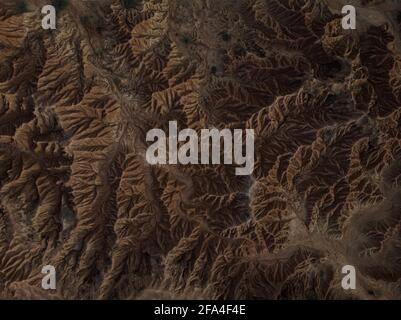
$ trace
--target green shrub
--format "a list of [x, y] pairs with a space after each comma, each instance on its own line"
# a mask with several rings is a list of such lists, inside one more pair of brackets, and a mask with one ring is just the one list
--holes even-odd
[[80, 21], [83, 26], [87, 26], [89, 22], [89, 17], [87, 16], [80, 16]]
[[123, 6], [128, 9], [135, 8], [137, 4], [137, 0], [123, 0], [122, 3], [123, 1]]
[[66, 9], [69, 3], [69, 0], [53, 0], [52, 3], [52, 4], [55, 8], [57, 11], [61, 11], [65, 9], [65, 7]]
[[19, 14], [23, 13], [28, 11], [27, 5], [25, 1], [23, 0], [21, 0], [17, 2], [16, 7], [16, 12]]

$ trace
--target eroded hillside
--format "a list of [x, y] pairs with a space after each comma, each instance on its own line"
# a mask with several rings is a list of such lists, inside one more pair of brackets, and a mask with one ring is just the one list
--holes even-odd
[[[350, 1], [365, 13], [358, 15], [358, 30], [342, 30], [340, 9], [344, 1], [286, 0], [192, 0], [57, 1], [57, 30], [43, 30], [41, 8], [47, 1], [0, 1], [0, 297], [16, 299], [134, 299], [139, 298], [320, 299], [378, 299], [401, 298], [401, 197], [401, 130], [400, 12], [396, 4], [383, 1]], [[236, 176], [232, 165], [177, 165], [151, 166], [145, 161], [146, 133], [153, 128], [167, 128], [171, 120], [177, 120], [180, 128], [247, 128], [255, 130], [255, 170], [251, 176]], [[357, 268], [357, 290], [343, 291], [341, 267], [350, 264]], [[54, 265], [57, 271], [57, 290], [42, 290], [42, 265]]]

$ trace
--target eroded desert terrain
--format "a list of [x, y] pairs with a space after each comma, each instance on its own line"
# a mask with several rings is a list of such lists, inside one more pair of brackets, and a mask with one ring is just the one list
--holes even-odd
[[[401, 299], [401, 25], [401, 5], [397, 1], [239, 0], [103, 0], [99, 1], [61, 0], [0, 0], [0, 297], [10, 299], [144, 299], [148, 298], [267, 299]], [[244, 128], [255, 129], [255, 170], [251, 176], [236, 176], [232, 165], [177, 165], [151, 166], [145, 161], [146, 133], [153, 128], [166, 128], [173, 119], [182, 128]], [[41, 7], [52, 2], [57, 10], [57, 30], [41, 29]], [[357, 30], [343, 30], [341, 8], [345, 4], [355, 5], [358, 11]], [[57, 290], [42, 290], [42, 265], [53, 265], [57, 271]], [[357, 288], [345, 291], [341, 286], [343, 265], [354, 265], [357, 272]]]

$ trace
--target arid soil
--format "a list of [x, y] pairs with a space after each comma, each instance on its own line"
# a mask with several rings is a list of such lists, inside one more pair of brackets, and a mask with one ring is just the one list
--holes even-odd
[[[69, 0], [0, 0], [0, 299], [140, 299], [157, 298], [180, 299], [401, 299], [401, 5], [398, 1], [272, 0], [109, 0], [95, 1]], [[235, 165], [177, 165], [151, 166], [145, 161], [146, 133], [153, 128], [168, 128], [168, 121], [178, 121], [179, 128], [246, 128], [255, 130], [255, 170], [251, 176], [235, 176]], [[57, 30], [42, 30], [41, 7], [52, 2], [57, 10]], [[343, 30], [341, 6], [352, 3], [358, 11], [357, 30]], [[57, 271], [57, 290], [44, 290], [41, 286], [43, 265], [53, 265]], [[341, 285], [343, 265], [356, 267], [356, 290], [344, 290]]]

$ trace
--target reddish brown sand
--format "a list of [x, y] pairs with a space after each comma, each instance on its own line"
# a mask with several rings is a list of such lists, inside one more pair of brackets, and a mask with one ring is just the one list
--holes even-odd
[[[288, 0], [192, 0], [58, 1], [57, 30], [41, 29], [41, 0], [0, 0], [0, 299], [141, 299], [145, 298], [314, 299], [401, 299], [401, 66], [399, 44], [401, 12], [394, 1], [351, 1], [358, 9], [357, 30], [342, 30], [340, 9], [344, 1]], [[217, 165], [181, 165], [151, 166], [145, 161], [146, 133], [155, 127], [167, 130], [169, 121], [178, 121], [180, 128], [246, 128], [255, 130], [255, 170], [252, 176], [241, 177], [234, 174], [235, 166]], [[357, 273], [357, 289], [345, 291], [341, 286], [343, 265], [354, 265]], [[57, 290], [42, 290], [43, 265], [54, 265], [57, 272]]]

